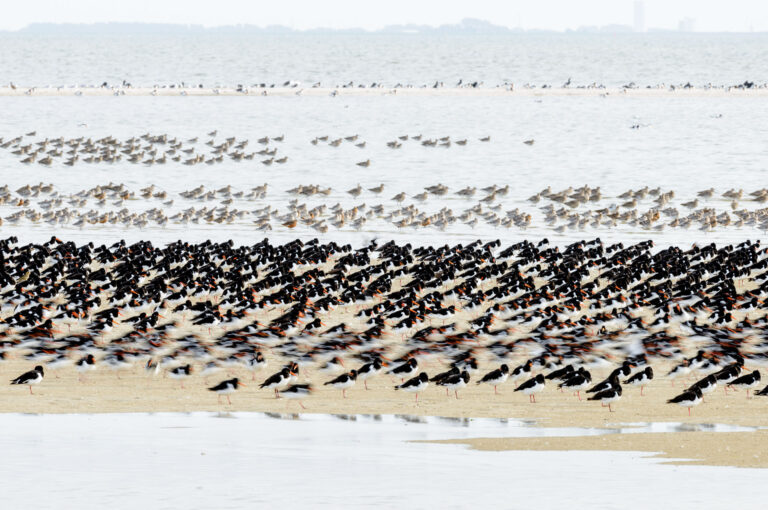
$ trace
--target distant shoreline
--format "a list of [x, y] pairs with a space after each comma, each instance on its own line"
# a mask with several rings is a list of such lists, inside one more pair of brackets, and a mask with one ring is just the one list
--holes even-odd
[[176, 86], [148, 87], [106, 87], [92, 86], [40, 87], [8, 86], [0, 87], [0, 97], [32, 96], [40, 97], [95, 96], [243, 96], [276, 96], [280, 97], [299, 96], [321, 97], [326, 96], [380, 96], [433, 97], [437, 96], [474, 97], [504, 96], [513, 97], [630, 97], [637, 98], [660, 97], [768, 97], [768, 86], [756, 86], [749, 88], [737, 87], [685, 88], [681, 87], [649, 88], [559, 88], [490, 87], [481, 88], [383, 87], [378, 88], [362, 87], [252, 87], [245, 88], [225, 87], [180, 87]]

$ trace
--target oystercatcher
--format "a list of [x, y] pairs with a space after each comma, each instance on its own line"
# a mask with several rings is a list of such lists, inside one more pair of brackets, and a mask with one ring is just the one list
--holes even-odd
[[675, 379], [679, 377], [685, 377], [691, 373], [690, 361], [686, 358], [679, 364], [674, 367], [666, 376], [672, 379], [672, 384], [674, 387]]
[[717, 380], [714, 375], [711, 374], [698, 381], [689, 387], [686, 391], [691, 391], [696, 388], [698, 388], [702, 395], [702, 401], [704, 401], [703, 395], [713, 392], [717, 386]]
[[757, 391], [755, 391], [755, 395], [762, 396], [768, 396], [768, 384], [766, 387], [761, 390]]
[[291, 377], [291, 373], [288, 367], [284, 367], [281, 371], [274, 374], [265, 380], [259, 387], [263, 389], [263, 388], [274, 389], [276, 399], [279, 398], [278, 390], [283, 388], [287, 386]]
[[446, 387], [446, 390], [450, 389], [454, 390], [455, 396], [458, 400], [458, 395], [457, 390], [466, 386], [469, 381], [470, 377], [468, 372], [465, 370], [458, 374], [452, 375], [445, 378], [441, 380], [436, 383], [437, 385]]
[[742, 369], [743, 365], [739, 363], [735, 363], [730, 365], [713, 374], [718, 382], [723, 384], [725, 393], [727, 396], [727, 389], [731, 382], [735, 380], [740, 376]]
[[76, 370], [81, 374], [77, 377], [80, 382], [84, 379], [83, 374], [86, 372], [91, 371], [95, 369], [95, 360], [93, 354], [89, 354], [75, 362]]
[[611, 405], [613, 402], [617, 401], [621, 398], [622, 392], [622, 388], [618, 383], [610, 388], [598, 392], [589, 398], [589, 400], [600, 400], [603, 407], [608, 406], [609, 408], [609, 412], [613, 412]]
[[324, 385], [330, 385], [338, 389], [342, 389], [343, 398], [346, 398], [346, 389], [353, 387], [356, 381], [357, 375], [357, 371], [352, 369], [349, 373], [341, 375], [330, 381], [324, 383]]
[[645, 386], [653, 379], [654, 374], [651, 366], [647, 366], [644, 370], [640, 371], [633, 375], [628, 379], [624, 381], [624, 384], [627, 384], [635, 386], [641, 386], [640, 395], [643, 396], [643, 390]]
[[410, 358], [405, 362], [399, 365], [388, 371], [387, 373], [401, 378], [401, 383], [404, 383], [405, 378], [416, 372], [418, 368], [418, 361], [414, 358]]
[[181, 388], [184, 389], [183, 383], [184, 379], [185, 379], [191, 375], [192, 369], [190, 364], [187, 365], [176, 367], [169, 371], [169, 376], [172, 378], [177, 379], [181, 381]]
[[732, 381], [729, 385], [733, 389], [734, 387], [738, 388], [742, 388], [746, 390], [747, 398], [751, 398], [749, 390], [757, 386], [761, 379], [761, 375], [759, 371], [755, 369], [755, 371], [740, 377]]
[[215, 386], [209, 388], [208, 387], [209, 391], [213, 391], [217, 393], [219, 398], [219, 403], [221, 403], [221, 396], [226, 394], [229, 404], [231, 405], [230, 395], [240, 386], [246, 386], [237, 379], [239, 378], [232, 378], [234, 379], [224, 381]]
[[358, 379], [363, 380], [364, 384], [366, 390], [368, 390], [367, 383], [367, 379], [374, 377], [376, 375], [380, 374], [383, 369], [383, 363], [377, 359], [372, 362], [367, 363], [360, 367], [357, 373]]
[[306, 409], [302, 402], [302, 400], [310, 395], [313, 390], [310, 384], [294, 384], [282, 390], [279, 392], [281, 396], [290, 399], [298, 399], [300, 405], [302, 409]]
[[35, 366], [33, 370], [26, 372], [18, 377], [12, 380], [10, 384], [13, 385], [17, 385], [24, 384], [29, 386], [30, 394], [33, 394], [32, 389], [32, 385], [42, 382], [44, 375], [43, 367], [38, 365], [39, 366]]
[[395, 390], [401, 390], [409, 392], [415, 392], [415, 397], [416, 402], [418, 405], [418, 394], [422, 391], [428, 386], [429, 380], [428, 376], [425, 372], [421, 372], [418, 376], [414, 377], [403, 383], [394, 387]]
[[667, 401], [667, 403], [673, 403], [688, 408], [689, 417], [691, 414], [691, 407], [701, 404], [702, 398], [702, 393], [699, 387], [694, 386], [690, 389], [685, 391], [679, 395]]
[[499, 368], [492, 371], [484, 375], [476, 384], [488, 384], [494, 386], [494, 393], [497, 394], [497, 386], [504, 383], [507, 379], [509, 375], [509, 369], [506, 364], [502, 364]]
[[529, 402], [536, 403], [535, 394], [540, 392], [544, 390], [545, 386], [545, 378], [543, 374], [538, 374], [519, 385], [514, 391], [520, 391], [529, 396]]
[[569, 377], [557, 386], [560, 388], [566, 388], [575, 392], [579, 401], [581, 401], [580, 395], [580, 391], [585, 389], [590, 385], [592, 380], [590, 372], [581, 367]]

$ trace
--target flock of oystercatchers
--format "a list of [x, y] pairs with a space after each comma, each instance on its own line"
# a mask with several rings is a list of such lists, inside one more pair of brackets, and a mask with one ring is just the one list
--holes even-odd
[[[394, 389], [419, 394], [432, 382], [455, 395], [477, 374], [477, 383], [497, 387], [509, 380], [533, 403], [549, 382], [581, 399], [582, 390], [608, 408], [622, 396], [622, 384], [644, 387], [653, 379], [652, 361], [676, 362], [669, 379], [699, 374], [700, 379], [670, 401], [689, 410], [717, 387], [751, 390], [761, 382], [760, 372], [744, 368], [768, 364], [768, 341], [764, 340], [768, 317], [763, 302], [768, 292], [768, 249], [749, 241], [733, 246], [672, 247], [653, 253], [650, 240], [626, 247], [620, 243], [607, 246], [597, 239], [555, 248], [545, 239], [536, 244], [524, 241], [502, 248], [500, 241], [428, 247], [373, 242], [363, 247], [297, 240], [277, 247], [267, 241], [237, 247], [234, 242], [190, 244], [180, 241], [156, 248], [151, 242], [77, 245], [54, 238], [45, 243], [22, 245], [13, 237], [0, 241], [0, 361], [12, 354], [39, 365], [10, 382], [30, 386], [41, 383], [45, 372], [70, 365], [83, 374], [102, 364], [118, 372], [141, 363], [150, 371], [182, 380], [198, 372], [205, 377], [241, 366], [255, 373], [267, 365], [266, 351], [287, 363], [258, 386], [282, 397], [304, 400], [314, 388], [299, 380], [300, 369], [326, 375], [326, 384], [343, 392], [382, 373], [401, 381]], [[227, 398], [244, 383], [233, 377], [208, 389]], [[606, 379], [594, 385], [589, 369], [616, 366]], [[423, 367], [435, 361], [449, 369], [430, 377]], [[480, 362], [499, 366], [480, 376]], [[512, 359], [526, 359], [510, 370]], [[346, 372], [344, 362], [360, 366]], [[754, 393], [768, 396], [768, 387]]]

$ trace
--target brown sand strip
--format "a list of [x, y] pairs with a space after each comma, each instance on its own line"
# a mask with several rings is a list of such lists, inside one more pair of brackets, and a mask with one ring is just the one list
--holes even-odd
[[682, 465], [695, 465], [728, 466], [754, 468], [768, 468], [768, 430], [760, 430], [752, 432], [694, 432], [660, 433], [612, 434], [598, 436], [518, 438], [482, 438], [430, 441], [434, 443], [457, 444], [465, 444], [476, 450], [493, 451], [526, 450], [531, 451], [634, 451], [654, 453], [657, 458], [674, 459], [663, 463]]

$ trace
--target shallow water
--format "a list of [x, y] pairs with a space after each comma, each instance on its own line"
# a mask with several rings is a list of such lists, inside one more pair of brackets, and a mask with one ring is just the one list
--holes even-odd
[[[255, 161], [189, 166], [171, 162], [150, 167], [126, 162], [63, 166], [63, 158], [49, 168], [38, 164], [24, 165], [8, 150], [0, 150], [3, 179], [13, 190], [26, 183], [52, 182], [60, 193], [70, 193], [112, 181], [124, 183], [134, 191], [152, 182], [172, 195], [202, 184], [212, 190], [230, 183], [236, 191], [267, 183], [271, 186], [265, 200], [231, 205], [248, 211], [271, 204], [284, 212], [290, 197], [285, 191], [301, 183], [333, 188], [330, 196], [302, 198], [311, 207], [322, 204], [397, 206], [390, 198], [403, 190], [411, 197], [427, 186], [442, 183], [451, 187], [448, 195], [421, 203], [409, 197], [403, 205], [414, 203], [429, 214], [449, 206], [458, 215], [484, 195], [479, 192], [471, 202], [452, 194], [465, 186], [510, 185], [510, 193], [501, 200], [503, 211], [518, 208], [534, 217], [529, 230], [494, 228], [481, 223], [474, 229], [460, 223], [445, 229], [400, 229], [385, 221], [372, 222], [360, 233], [350, 227], [337, 231], [331, 229], [325, 238], [358, 244], [374, 237], [426, 243], [456, 242], [477, 238], [510, 240], [543, 236], [568, 241], [599, 236], [605, 239], [636, 240], [654, 238], [659, 245], [700, 241], [732, 242], [764, 235], [757, 227], [717, 228], [712, 232], [672, 229], [659, 233], [623, 226], [614, 229], [589, 227], [557, 234], [543, 223], [544, 214], [526, 198], [549, 185], [555, 192], [568, 186], [601, 186], [605, 198], [592, 209], [623, 203], [617, 196], [628, 188], [655, 187], [676, 191], [675, 206], [695, 197], [697, 191], [713, 186], [721, 193], [731, 188], [744, 188], [746, 192], [764, 187], [768, 163], [768, 113], [760, 97], [727, 98], [475, 97], [373, 97], [185, 97], [1, 97], [0, 136], [10, 137], [36, 130], [36, 139], [81, 136], [99, 138], [110, 135], [124, 139], [148, 132], [186, 139], [200, 135], [200, 146], [209, 130], [219, 129], [218, 141], [228, 136], [250, 140], [251, 151], [262, 147], [254, 142], [260, 136], [285, 134], [285, 142], [270, 144], [289, 159], [285, 165], [265, 166]], [[157, 241], [237, 238], [245, 243], [266, 235], [253, 229], [253, 216], [231, 225], [174, 225], [143, 230], [98, 226], [83, 230], [70, 225], [4, 224], [4, 231], [31, 239], [47, 239], [53, 232], [73, 240], [148, 238]], [[402, 134], [444, 137], [469, 140], [465, 147], [427, 148], [412, 140], [398, 150], [389, 149], [385, 143]], [[304, 225], [290, 230], [273, 221], [274, 231], [265, 234], [278, 241], [319, 235]], [[354, 134], [368, 142], [363, 150], [346, 141], [338, 148], [308, 143], [316, 136], [340, 137]], [[345, 192], [360, 183], [366, 188], [385, 183], [385, 191], [378, 197], [367, 191], [355, 199]], [[124, 206], [140, 211], [163, 204], [139, 200]], [[729, 200], [719, 198], [705, 204], [729, 212]], [[176, 198], [176, 205], [165, 209], [169, 216], [190, 205]], [[752, 210], [763, 205], [745, 199], [738, 206]], [[5, 218], [17, 208], [4, 204], [0, 212]], [[355, 162], [371, 159], [371, 168], [360, 169]], [[649, 199], [637, 206], [643, 212], [654, 205]], [[481, 136], [492, 136], [488, 144], [477, 141]], [[521, 142], [533, 138], [533, 147]]]
[[[754, 487], [764, 479], [764, 470], [663, 465], [643, 454], [628, 452], [485, 452], [470, 450], [461, 445], [414, 443], [408, 441], [453, 438], [593, 434], [595, 429], [541, 429], [511, 420], [460, 420], [432, 418], [302, 415], [300, 419], [280, 419], [255, 413], [215, 414], [202, 413], [184, 414], [160, 413], [156, 414], [36, 415], [1, 415], [5, 433], [0, 439], [3, 456], [0, 475], [6, 482], [3, 499], [8, 508], [26, 507], [47, 508], [138, 508], [237, 508], [247, 505], [286, 505], [305, 507], [351, 507], [418, 508], [431, 507], [464, 508], [469, 504], [524, 508], [561, 508], [564, 494], [578, 508], [644, 508], [658, 503], [709, 508], [753, 501]], [[705, 491], [699, 490], [714, 479], [726, 482], [729, 490]]]
[[619, 86], [632, 82], [643, 85], [663, 83], [736, 84], [747, 80], [768, 81], [768, 65], [765, 60], [766, 34], [649, 34], [523, 33], [499, 35], [339, 34], [224, 34], [211, 31], [206, 34], [174, 35], [37, 35], [21, 33], [0, 33], [0, 83], [14, 82], [26, 86], [117, 83], [126, 80], [137, 86], [186, 82], [208, 86], [299, 81], [307, 85], [319, 81], [329, 86], [347, 83], [424, 84], [481, 81], [490, 86], [505, 82], [560, 85], [570, 78], [574, 84], [602, 83], [607, 86]]

